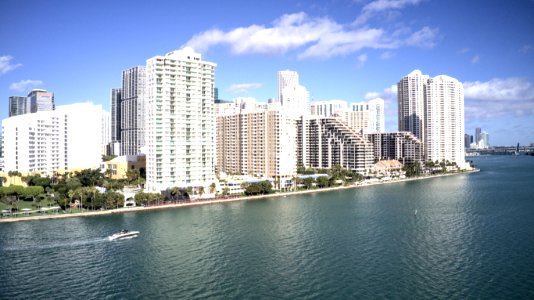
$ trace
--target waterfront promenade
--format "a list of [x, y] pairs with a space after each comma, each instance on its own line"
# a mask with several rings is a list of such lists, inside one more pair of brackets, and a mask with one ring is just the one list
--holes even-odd
[[429, 179], [439, 177], [466, 174], [479, 171], [479, 169], [474, 169], [469, 171], [433, 175], [429, 175], [400, 179], [395, 179], [384, 181], [370, 181], [366, 180], [349, 185], [325, 188], [295, 191], [279, 192], [272, 194], [249, 196], [234, 196], [226, 198], [222, 198], [201, 200], [194, 200], [185, 202], [147, 206], [140, 206], [97, 211], [91, 211], [76, 213], [61, 213], [33, 216], [0, 218], [0, 223], [26, 221], [31, 221], [52, 219], [108, 215], [122, 213], [136, 212], [163, 209], [203, 205], [226, 203], [230, 202], [268, 198], [283, 197], [293, 195], [315, 193], [358, 188], [386, 184], [391, 184], [419, 180]]

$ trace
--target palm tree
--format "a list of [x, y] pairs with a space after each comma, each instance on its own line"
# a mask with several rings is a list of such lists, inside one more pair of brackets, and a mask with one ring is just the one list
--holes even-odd
[[215, 192], [216, 188], [216, 184], [214, 182], [210, 184], [209, 189], [210, 194], [213, 194]]
[[200, 196], [200, 199], [204, 193], [204, 186], [200, 186], [198, 190], [198, 192]]

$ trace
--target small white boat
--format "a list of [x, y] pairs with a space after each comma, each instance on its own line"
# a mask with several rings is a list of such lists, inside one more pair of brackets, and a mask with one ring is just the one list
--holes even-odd
[[414, 215], [417, 215], [417, 211], [418, 213], [417, 209], [416, 210], [415, 208]]
[[109, 240], [115, 240], [128, 239], [133, 238], [138, 236], [140, 232], [138, 231], [131, 231], [124, 229], [108, 237]]

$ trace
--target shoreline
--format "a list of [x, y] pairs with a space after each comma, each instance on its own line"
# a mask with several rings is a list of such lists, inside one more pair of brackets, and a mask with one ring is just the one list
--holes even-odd
[[423, 176], [423, 177], [408, 178], [384, 181], [372, 182], [325, 188], [297, 191], [281, 192], [272, 194], [252, 196], [241, 196], [230, 198], [211, 200], [200, 200], [192, 202], [168, 204], [153, 206], [139, 206], [127, 208], [120, 208], [111, 210], [97, 211], [92, 211], [77, 213], [63, 214], [59, 213], [50, 215], [29, 216], [13, 218], [1, 218], [0, 223], [8, 223], [24, 221], [32, 221], [56, 219], [93, 216], [98, 216], [124, 213], [137, 212], [185, 207], [204, 205], [229, 203], [231, 202], [252, 200], [270, 198], [276, 198], [296, 195], [327, 192], [340, 190], [353, 189], [385, 184], [400, 183], [449, 176], [474, 173], [480, 171], [478, 168], [473, 170], [462, 172]]

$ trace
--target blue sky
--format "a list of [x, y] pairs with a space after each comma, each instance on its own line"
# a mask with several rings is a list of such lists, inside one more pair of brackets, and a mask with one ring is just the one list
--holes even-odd
[[120, 86], [122, 70], [145, 63], [146, 59], [186, 46], [192, 46], [203, 55], [203, 59], [217, 63], [216, 82], [221, 98], [250, 97], [263, 101], [276, 96], [276, 74], [278, 70], [290, 69], [299, 72], [301, 84], [307, 87], [313, 100], [343, 99], [351, 103], [379, 96], [386, 100], [386, 127], [388, 131], [397, 131], [397, 107], [395, 85], [401, 78], [416, 68], [431, 76], [444, 74], [457, 78], [465, 87], [465, 132], [473, 134], [476, 126], [490, 133], [490, 143], [494, 145], [534, 144], [534, 0], [496, 1], [374, 0], [290, 1], [286, 0], [260, 1], [44, 1], [2, 0], [0, 7], [0, 118], [8, 117], [8, 96], [25, 95], [33, 88], [42, 88], [54, 92], [56, 105], [87, 101], [100, 103], [109, 110], [110, 89]]

